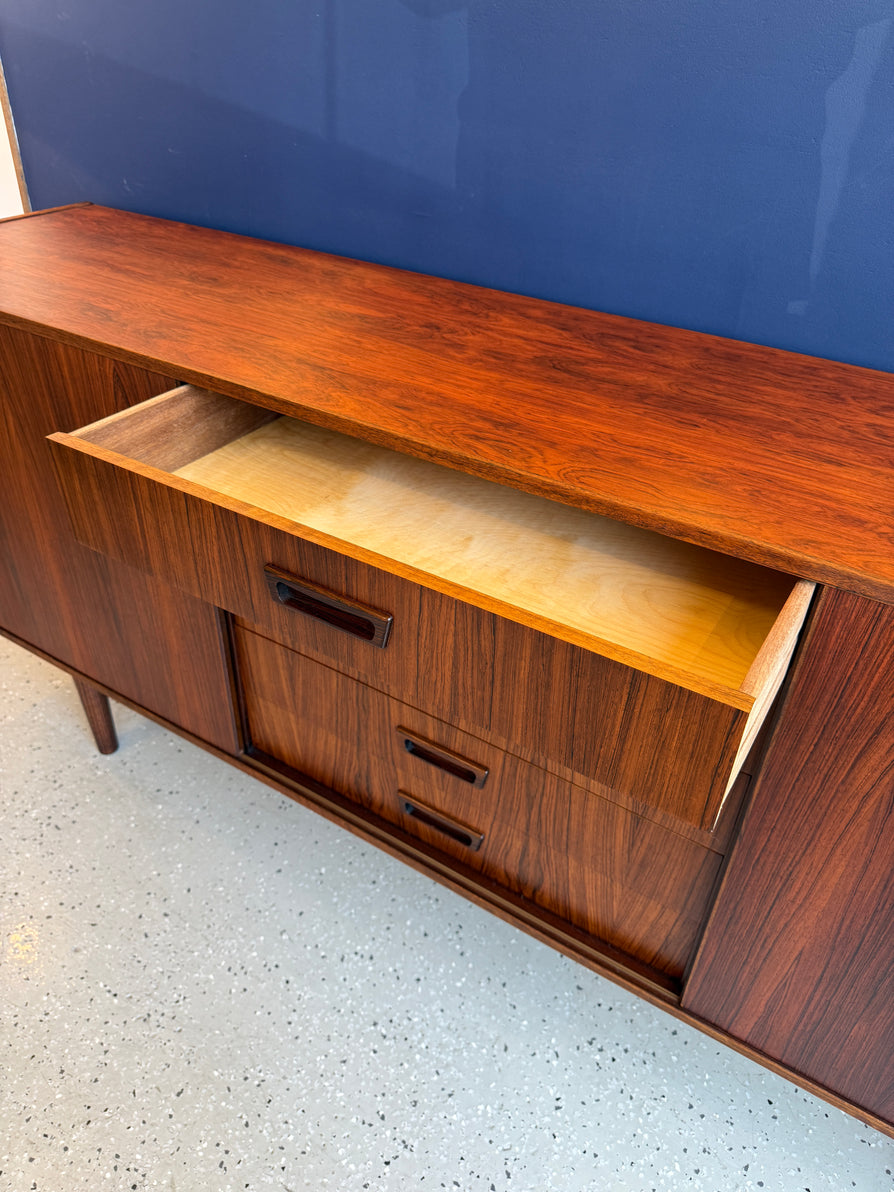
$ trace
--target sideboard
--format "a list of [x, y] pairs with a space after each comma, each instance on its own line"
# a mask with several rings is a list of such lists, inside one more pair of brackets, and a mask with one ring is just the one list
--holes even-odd
[[72, 673], [100, 749], [115, 748], [108, 696], [134, 707], [616, 981], [887, 1132], [894, 1133], [894, 470], [894, 377], [874, 371], [85, 204], [7, 220], [0, 227], [0, 625], [4, 634]]

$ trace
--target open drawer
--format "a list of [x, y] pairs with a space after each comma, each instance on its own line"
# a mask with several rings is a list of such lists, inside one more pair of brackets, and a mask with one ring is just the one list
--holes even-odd
[[[788, 576], [202, 390], [184, 386], [75, 432], [50, 436], [77, 536], [89, 546], [145, 569], [270, 630], [270, 605], [296, 603], [308, 623], [321, 606], [370, 622], [358, 636], [365, 642], [343, 658], [326, 659], [419, 707], [422, 670], [414, 633], [426, 620], [426, 594], [437, 593], [581, 651], [582, 661], [564, 664], [558, 680], [580, 704], [575, 686], [591, 658], [602, 660], [612, 677], [602, 712], [588, 725], [575, 720], [574, 733], [603, 743], [580, 749], [596, 762], [578, 766], [573, 744], [554, 756], [575, 778], [591, 779], [709, 830], [784, 677], [814, 586]], [[261, 527], [314, 545], [375, 570], [377, 587], [368, 608], [315, 582], [291, 584]], [[420, 594], [390, 646], [382, 623], [411, 586]], [[512, 687], [507, 658], [489, 658], [489, 686]], [[524, 755], [526, 744], [494, 723], [475, 725]], [[561, 738], [568, 717], [556, 706], [547, 730]], [[542, 742], [526, 752], [548, 764], [550, 751]], [[315, 627], [298, 647], [313, 652]], [[537, 700], [557, 677], [545, 672]], [[480, 660], [467, 657], [465, 667], [473, 677]], [[323, 635], [340, 628], [331, 615]], [[527, 698], [509, 691], [509, 703]]]

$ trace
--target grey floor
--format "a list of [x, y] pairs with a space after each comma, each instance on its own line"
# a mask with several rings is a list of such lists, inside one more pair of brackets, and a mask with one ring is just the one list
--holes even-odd
[[0, 1014], [0, 1190], [65, 1192], [69, 1189], [272, 1190], [460, 1189], [466, 1192], [645, 1192], [670, 1189], [891, 1192], [894, 1143], [636, 999], [295, 804], [130, 712], [116, 708], [122, 749], [110, 758], [95, 753], [67, 676], [0, 639]]

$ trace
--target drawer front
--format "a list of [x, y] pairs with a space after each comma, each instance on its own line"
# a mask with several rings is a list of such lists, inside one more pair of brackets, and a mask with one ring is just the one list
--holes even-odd
[[[195, 494], [105, 459], [101, 448], [90, 454], [55, 442], [57, 464], [77, 537], [94, 549], [159, 577], [208, 602], [226, 609], [267, 636], [333, 666], [371, 686], [485, 738], [568, 780], [588, 785], [596, 793], [647, 814], [656, 812], [705, 830], [713, 825], [746, 723], [745, 712], [427, 588], [286, 532], [275, 517], [247, 509], [232, 509]], [[385, 648], [281, 603], [270, 593], [269, 567], [394, 619]]]
[[705, 919], [721, 858], [715, 853], [440, 720], [420, 712], [342, 674], [247, 630], [236, 630], [238, 664], [251, 744], [297, 771], [353, 799], [371, 811], [580, 928], [672, 976], [681, 975]]

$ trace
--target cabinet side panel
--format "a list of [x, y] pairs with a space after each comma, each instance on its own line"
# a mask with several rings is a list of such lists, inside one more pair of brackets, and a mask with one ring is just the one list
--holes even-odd
[[748, 815], [684, 996], [684, 1007], [792, 1069], [889, 1121], [894, 1121], [894, 666], [894, 608], [828, 589], [821, 599]]
[[237, 748], [230, 707], [228, 678], [216, 611], [199, 602], [80, 545], [72, 535], [45, 436], [61, 428], [70, 429], [130, 406], [171, 386], [169, 379], [40, 337], [0, 325], [0, 627], [222, 749]]

